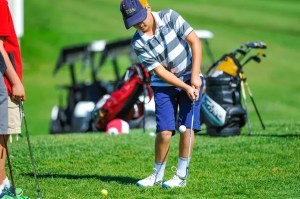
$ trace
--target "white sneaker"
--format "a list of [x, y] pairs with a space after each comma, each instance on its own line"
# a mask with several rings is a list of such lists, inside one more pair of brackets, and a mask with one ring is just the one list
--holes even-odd
[[144, 179], [140, 180], [136, 183], [136, 186], [143, 187], [149, 187], [157, 185], [161, 185], [162, 183], [162, 178], [160, 178], [156, 175], [158, 174], [154, 172], [153, 174], [152, 174], [148, 177]]
[[180, 177], [176, 174], [175, 174], [172, 179], [169, 180], [163, 183], [162, 186], [163, 188], [167, 188], [182, 187], [186, 186], [186, 179], [184, 179]]

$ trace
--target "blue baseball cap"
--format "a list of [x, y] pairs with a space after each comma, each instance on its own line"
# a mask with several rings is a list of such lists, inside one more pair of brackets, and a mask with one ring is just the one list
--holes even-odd
[[147, 16], [146, 1], [143, 1], [143, 5], [140, 0], [122, 0], [121, 4], [120, 5], [120, 10], [123, 16], [124, 23], [127, 30], [128, 29], [132, 27], [132, 26], [141, 22], [145, 20]]

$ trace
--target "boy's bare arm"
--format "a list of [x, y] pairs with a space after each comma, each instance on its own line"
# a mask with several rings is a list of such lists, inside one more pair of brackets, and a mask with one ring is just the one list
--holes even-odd
[[190, 86], [179, 79], [172, 73], [165, 69], [165, 67], [161, 65], [160, 65], [154, 69], [154, 71], [159, 77], [165, 81], [165, 82], [180, 88], [184, 90], [188, 95], [191, 100], [193, 100], [197, 98], [197, 96], [195, 96], [195, 90]]
[[8, 78], [11, 83], [12, 87], [12, 96], [11, 96], [13, 100], [22, 101], [24, 101], [26, 97], [25, 95], [25, 91], [24, 87], [15, 70], [11, 62], [7, 53], [4, 48], [3, 43], [4, 37], [0, 37], [0, 53], [1, 53], [3, 57], [7, 68], [5, 72], [5, 76]]
[[192, 55], [192, 62], [191, 81], [191, 85], [196, 89], [199, 91], [202, 84], [202, 82], [200, 76], [201, 67], [202, 53], [202, 48], [200, 39], [198, 37], [194, 31], [192, 31], [186, 38], [186, 40], [190, 46], [191, 47]]

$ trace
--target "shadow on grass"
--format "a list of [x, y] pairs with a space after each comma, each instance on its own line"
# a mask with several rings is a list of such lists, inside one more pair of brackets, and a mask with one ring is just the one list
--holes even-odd
[[[83, 175], [65, 174], [52, 174], [48, 173], [50, 174], [40, 174], [36, 177], [40, 179], [45, 178], [60, 178], [73, 180], [84, 179], [97, 179], [104, 182], [110, 182], [112, 181], [117, 182], [123, 184], [134, 184], [140, 179], [130, 178], [132, 177], [116, 176], [110, 176], [92, 175]], [[32, 173], [27, 173], [22, 175], [28, 176], [34, 178], [34, 174]]]
[[298, 133], [282, 134], [250, 134], [252, 135], [245, 134], [230, 136], [213, 136], [203, 133], [199, 133], [195, 135], [200, 136], [204, 136], [214, 138], [220, 138], [233, 137], [237, 136], [250, 137], [270, 137], [287, 138], [296, 138], [300, 137], [300, 134]]
[[251, 137], [271, 137], [286, 138], [293, 138], [300, 137], [300, 134], [254, 134], [250, 135], [247, 136]]

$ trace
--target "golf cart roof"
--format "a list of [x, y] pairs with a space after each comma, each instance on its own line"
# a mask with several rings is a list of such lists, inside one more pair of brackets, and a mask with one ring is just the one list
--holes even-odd
[[92, 59], [91, 54], [99, 53], [101, 58], [100, 59], [99, 67], [106, 61], [108, 57], [115, 57], [119, 55], [126, 54], [130, 51], [131, 45], [131, 40], [130, 38], [128, 39], [123, 39], [110, 42], [108, 42], [105, 40], [95, 40], [89, 43], [79, 45], [69, 46], [62, 48], [58, 57], [53, 74], [55, 76], [61, 68], [65, 65], [70, 67], [72, 65], [79, 61], [81, 61], [84, 66], [86, 62], [87, 63], [91, 61], [90, 59]]
[[203, 41], [203, 47], [204, 47], [207, 54], [209, 58], [211, 63], [209, 64], [213, 64], [215, 61], [213, 53], [210, 47], [210, 45], [208, 41], [208, 40], [213, 38], [213, 33], [211, 31], [207, 30], [195, 30], [195, 32], [199, 39]]
[[213, 37], [213, 33], [211, 31], [205, 30], [195, 30], [196, 35], [201, 39], [212, 39]]

